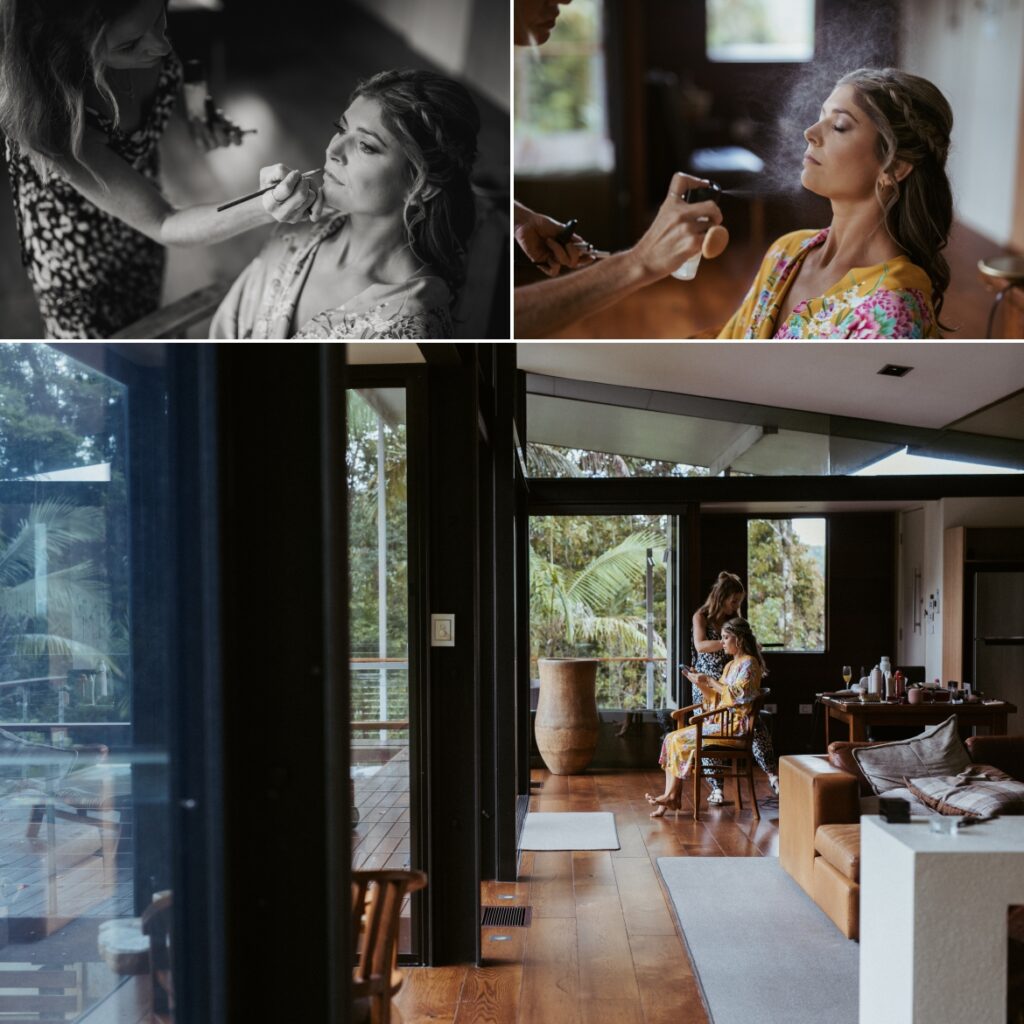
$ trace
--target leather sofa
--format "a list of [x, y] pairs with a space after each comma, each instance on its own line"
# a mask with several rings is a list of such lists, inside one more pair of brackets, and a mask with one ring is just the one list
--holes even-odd
[[[861, 802], [872, 797], [871, 791], [856, 769], [851, 752], [854, 747], [870, 744], [841, 742], [830, 744], [829, 755], [786, 755], [780, 759], [779, 857], [781, 866], [796, 880], [849, 939], [859, 938], [860, 815], [874, 810]], [[973, 762], [998, 767], [1014, 778], [1024, 781], [1024, 736], [977, 736], [968, 738], [965, 745]]]

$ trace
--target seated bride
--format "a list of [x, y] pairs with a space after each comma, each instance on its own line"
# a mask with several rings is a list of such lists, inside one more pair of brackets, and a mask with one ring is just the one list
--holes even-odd
[[722, 338], [914, 339], [939, 337], [939, 317], [951, 272], [941, 252], [948, 242], [952, 221], [952, 194], [945, 168], [953, 115], [942, 93], [930, 81], [896, 69], [864, 69], [843, 76], [821, 109], [819, 120], [804, 132], [808, 144], [801, 176], [803, 187], [831, 200], [833, 215], [830, 227], [792, 232], [778, 239], [770, 248], [743, 303], [718, 336]]
[[289, 199], [296, 188], [308, 188], [310, 222], [280, 226], [230, 289], [211, 323], [210, 338], [237, 339], [452, 338], [450, 311], [464, 277], [465, 248], [476, 218], [470, 176], [476, 153], [479, 114], [468, 92], [459, 83], [430, 72], [409, 70], [378, 73], [357, 87], [327, 146], [320, 190], [282, 166], [263, 168], [260, 185], [280, 184], [261, 198], [266, 206]]

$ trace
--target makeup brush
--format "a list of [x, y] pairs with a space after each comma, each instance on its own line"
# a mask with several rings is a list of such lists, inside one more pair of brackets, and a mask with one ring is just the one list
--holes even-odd
[[[276, 182], [259, 190], [232, 200], [216, 208], [217, 212], [221, 212], [225, 210], [262, 195], [267, 192], [271, 191], [280, 182]], [[323, 168], [319, 168], [305, 172], [301, 175], [301, 179], [308, 179], [322, 172]]]

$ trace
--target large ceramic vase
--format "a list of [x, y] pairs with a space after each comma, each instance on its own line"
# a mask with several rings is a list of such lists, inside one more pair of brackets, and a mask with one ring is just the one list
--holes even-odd
[[599, 725], [595, 694], [597, 661], [589, 659], [539, 659], [540, 691], [535, 723], [537, 746], [549, 771], [556, 775], [569, 775], [583, 772], [590, 763], [597, 746]]

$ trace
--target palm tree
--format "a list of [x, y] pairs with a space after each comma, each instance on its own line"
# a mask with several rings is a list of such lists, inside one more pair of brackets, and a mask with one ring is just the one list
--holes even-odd
[[[29, 659], [67, 659], [65, 668], [70, 668], [73, 660], [86, 660], [94, 666], [105, 660], [109, 669], [117, 670], [107, 659], [109, 651], [102, 651], [71, 636], [71, 614], [84, 615], [109, 627], [109, 590], [100, 567], [91, 559], [76, 557], [79, 545], [104, 538], [104, 514], [102, 508], [76, 505], [64, 499], [48, 499], [30, 506], [26, 517], [19, 522], [15, 533], [9, 539], [0, 534], [0, 675], [5, 677], [35, 674]], [[51, 674], [49, 664], [44, 674]]]
[[[541, 555], [530, 546], [530, 614], [532, 649], [540, 658], [579, 655], [587, 648], [601, 656], [647, 656], [647, 616], [626, 610], [635, 600], [636, 590], [645, 582], [648, 549], [658, 565], [666, 546], [664, 536], [656, 529], [649, 527], [633, 533], [611, 548], [599, 554], [578, 570], [568, 569]], [[664, 638], [655, 632], [653, 639], [654, 656], [663, 658], [667, 652]], [[639, 672], [623, 673], [631, 675], [633, 684], [639, 684]]]

